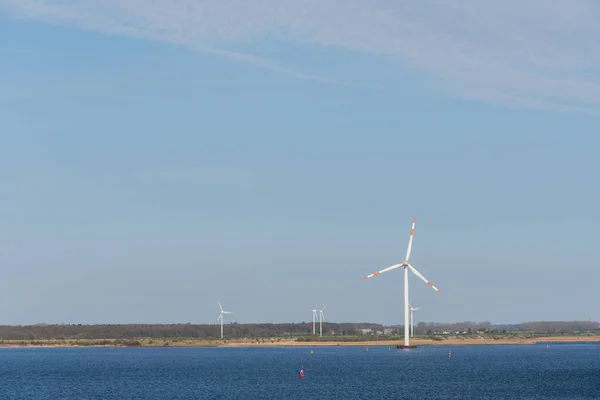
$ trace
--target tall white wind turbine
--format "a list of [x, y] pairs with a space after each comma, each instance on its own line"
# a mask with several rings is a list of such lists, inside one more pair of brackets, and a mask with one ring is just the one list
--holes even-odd
[[373, 273], [362, 278], [364, 280], [388, 271], [402, 267], [404, 270], [404, 348], [410, 348], [409, 337], [409, 303], [408, 280], [408, 271], [409, 269], [418, 277], [425, 282], [440, 294], [442, 292], [437, 288], [421, 274], [409, 263], [409, 257], [410, 257], [416, 219], [416, 216], [413, 221], [405, 260], [399, 264], [393, 265], [384, 269]]
[[322, 324], [325, 319], [324, 316], [324, 309], [325, 309], [327, 305], [326, 305], [320, 310], [318, 310], [319, 314], [320, 332], [320, 337], [322, 337]]
[[414, 335], [414, 311], [416, 311], [420, 309], [422, 309], [422, 307], [419, 307], [413, 308], [411, 304], [409, 302], [410, 314], [410, 328], [411, 326], [410, 336], [413, 337]]
[[312, 322], [313, 326], [312, 333], [314, 335], [316, 334], [315, 323], [316, 325], [317, 313], [319, 311], [315, 305], [315, 309], [312, 309]]
[[219, 301], [218, 303], [220, 310], [220, 314], [217, 320], [218, 322], [220, 319], [221, 327], [221, 339], [223, 339], [223, 333], [224, 315], [227, 314], [232, 314], [232, 312], [226, 311], [224, 311]]

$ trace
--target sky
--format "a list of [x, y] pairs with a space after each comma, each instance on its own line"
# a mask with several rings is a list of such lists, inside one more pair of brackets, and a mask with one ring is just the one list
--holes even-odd
[[345, 0], [153, 0], [0, 0], [0, 320], [0, 324], [68, 323], [217, 323], [220, 302], [238, 323], [311, 321], [311, 308], [327, 305], [325, 321], [403, 324], [403, 272], [397, 269], [364, 281], [363, 276], [404, 260], [412, 219], [417, 219], [410, 263], [443, 292], [439, 295], [412, 274], [409, 279], [411, 303], [424, 308], [415, 313], [415, 321], [516, 323], [535, 320], [600, 320], [598, 244], [600, 240], [600, 187], [598, 183], [600, 136], [600, 5], [595, 1], [504, 1], [491, 4], [470, 0], [371, 1]]

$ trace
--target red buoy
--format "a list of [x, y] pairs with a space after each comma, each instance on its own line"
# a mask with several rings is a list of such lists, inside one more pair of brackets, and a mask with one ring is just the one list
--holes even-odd
[[300, 377], [303, 378], [304, 377], [304, 373], [303, 366], [300, 371]]

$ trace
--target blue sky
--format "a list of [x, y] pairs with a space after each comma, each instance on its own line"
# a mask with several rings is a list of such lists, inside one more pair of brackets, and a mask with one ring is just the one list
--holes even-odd
[[327, 304], [327, 320], [402, 323], [402, 272], [397, 270], [363, 282], [362, 276], [403, 260], [413, 215], [418, 217], [411, 263], [443, 292], [441, 296], [411, 275], [411, 302], [424, 308], [415, 314], [416, 321], [488, 321], [500, 323], [555, 319], [600, 320], [597, 255], [600, 191], [597, 186], [600, 94], [596, 18], [600, 9], [595, 3], [521, 2], [518, 20], [510, 11], [511, 1], [485, 9], [474, 2], [428, 1], [410, 3], [341, 1], [257, 2], [250, 8], [242, 1], [156, 1], [147, 6], [136, 0], [71, 2], [0, 0], [0, 222], [0, 304], [0, 323], [216, 323], [219, 300], [237, 322], [310, 321], [313, 306]]

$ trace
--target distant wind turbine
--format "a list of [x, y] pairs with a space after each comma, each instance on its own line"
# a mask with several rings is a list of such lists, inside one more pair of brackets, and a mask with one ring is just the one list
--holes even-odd
[[320, 310], [318, 310], [319, 312], [320, 331], [320, 337], [322, 337], [322, 324], [325, 319], [324, 316], [324, 309], [325, 309], [327, 305], [326, 305]]
[[364, 280], [380, 274], [400, 267], [404, 268], [404, 342], [404, 348], [410, 348], [409, 331], [409, 303], [408, 280], [408, 272], [409, 268], [411, 271], [435, 290], [441, 294], [441, 291], [437, 288], [421, 274], [409, 263], [409, 259], [413, 240], [416, 216], [413, 221], [405, 260], [402, 263], [391, 266], [362, 278]]
[[414, 311], [416, 311], [423, 308], [424, 307], [421, 307], [413, 308], [412, 305], [411, 306], [409, 302], [410, 312], [410, 325], [411, 329], [410, 336], [413, 337], [414, 335]]
[[318, 311], [317, 306], [316, 304], [315, 309], [312, 310], [312, 322], [313, 326], [312, 330], [312, 334], [315, 335], [316, 333], [315, 325], [317, 317], [317, 313], [319, 310]]
[[221, 327], [221, 339], [223, 339], [223, 331], [224, 315], [227, 314], [232, 314], [232, 312], [226, 311], [224, 311], [219, 301], [218, 303], [220, 310], [220, 314], [217, 320], [218, 322], [220, 319]]

